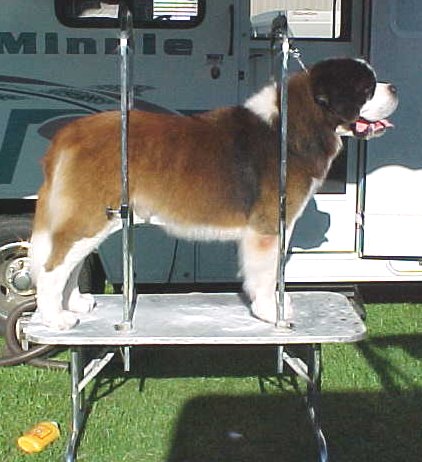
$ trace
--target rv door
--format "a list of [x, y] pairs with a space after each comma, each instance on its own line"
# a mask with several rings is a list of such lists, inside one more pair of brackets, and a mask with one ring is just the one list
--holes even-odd
[[[422, 45], [422, 10], [417, 0], [374, 0], [372, 7], [371, 61], [377, 71], [379, 80], [392, 81], [399, 89], [399, 106], [391, 121], [396, 125], [394, 132], [387, 133], [383, 138], [367, 144], [367, 152], [364, 181], [365, 185], [363, 239], [363, 257], [421, 260], [422, 254], [422, 158], [421, 153], [422, 139], [421, 120], [422, 94], [420, 88], [421, 63], [419, 58]], [[399, 270], [414, 271], [421, 270], [418, 262], [391, 263]]]

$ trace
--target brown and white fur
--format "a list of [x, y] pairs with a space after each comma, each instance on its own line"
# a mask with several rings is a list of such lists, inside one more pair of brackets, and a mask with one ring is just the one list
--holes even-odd
[[[137, 217], [144, 219], [156, 215], [166, 224], [169, 232], [187, 239], [238, 240], [240, 249], [240, 266], [244, 279], [244, 288], [251, 300], [253, 315], [268, 322], [276, 321], [276, 282], [279, 241], [278, 230], [279, 197], [278, 192], [278, 125], [279, 109], [277, 88], [272, 83], [247, 100], [244, 106], [218, 109], [193, 117], [132, 111], [129, 118], [129, 180], [130, 200]], [[77, 314], [91, 310], [95, 304], [92, 296], [79, 293], [77, 282], [83, 259], [109, 235], [120, 228], [120, 219], [106, 217], [106, 207], [120, 208], [120, 114], [116, 111], [89, 116], [72, 122], [56, 135], [44, 159], [45, 181], [39, 192], [32, 237], [32, 276], [37, 288], [38, 311], [44, 324], [55, 329], [68, 329], [77, 323]], [[336, 131], [342, 126], [344, 131], [357, 119], [362, 107], [371, 112], [372, 121], [387, 117], [397, 106], [395, 91], [386, 84], [378, 84], [377, 91], [384, 94], [373, 108], [370, 100], [375, 90], [375, 78], [372, 69], [361, 60], [333, 59], [316, 64], [309, 73], [303, 72], [292, 76], [289, 81], [287, 190], [286, 219], [288, 241], [295, 223], [312, 195], [323, 181], [333, 160], [341, 148], [341, 141]]]

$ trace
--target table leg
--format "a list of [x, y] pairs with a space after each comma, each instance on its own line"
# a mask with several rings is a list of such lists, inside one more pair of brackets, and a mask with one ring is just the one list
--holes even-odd
[[328, 462], [328, 452], [326, 440], [321, 427], [320, 397], [321, 387], [321, 344], [314, 344], [309, 346], [308, 357], [308, 373], [309, 379], [307, 387], [307, 408], [313, 428], [314, 433], [317, 441], [318, 447], [319, 462]]
[[83, 377], [83, 367], [82, 348], [76, 348], [71, 351], [71, 360], [70, 364], [71, 372], [71, 394], [72, 416], [72, 429], [64, 459], [67, 462], [72, 462], [76, 460], [76, 453], [83, 425], [85, 410], [85, 391], [80, 389], [79, 385]]

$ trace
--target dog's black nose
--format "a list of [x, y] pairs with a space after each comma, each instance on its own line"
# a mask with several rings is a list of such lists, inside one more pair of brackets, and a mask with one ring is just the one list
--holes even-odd
[[397, 94], [398, 90], [396, 86], [392, 84], [389, 84], [388, 88], [391, 93], [393, 94]]

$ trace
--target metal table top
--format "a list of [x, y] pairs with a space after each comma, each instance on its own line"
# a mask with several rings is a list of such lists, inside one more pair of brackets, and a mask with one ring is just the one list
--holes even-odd
[[74, 345], [201, 345], [260, 344], [277, 345], [294, 344], [354, 342], [364, 338], [366, 331], [364, 324], [344, 295], [331, 292], [290, 292], [294, 315], [294, 325], [291, 329], [279, 328], [254, 318], [240, 294], [229, 293], [149, 294], [138, 295], [132, 331], [116, 331], [114, 325], [122, 320], [123, 297], [116, 295], [101, 295], [96, 297], [97, 306], [91, 313], [80, 316], [80, 324], [67, 331], [55, 331], [40, 324], [36, 312], [24, 330], [30, 341], [41, 344]]

